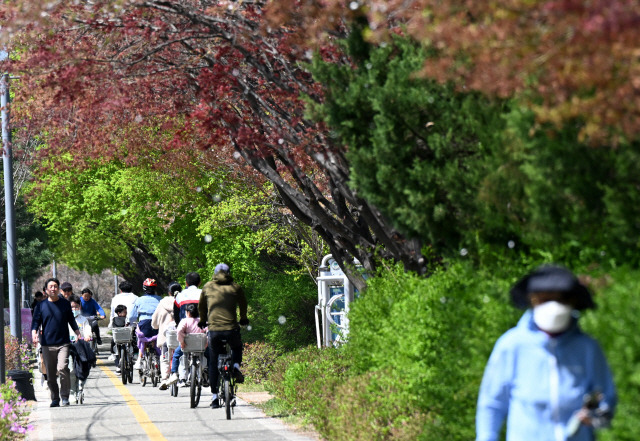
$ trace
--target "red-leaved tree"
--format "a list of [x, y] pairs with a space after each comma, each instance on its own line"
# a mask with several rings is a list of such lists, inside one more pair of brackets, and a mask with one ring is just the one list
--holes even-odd
[[424, 74], [442, 81], [453, 81], [463, 90], [478, 90], [503, 97], [518, 96], [536, 112], [539, 122], [560, 126], [568, 122], [580, 124], [580, 139], [592, 145], [611, 144], [637, 139], [640, 128], [640, 30], [640, 0], [499, 0], [493, 1], [377, 0], [359, 1], [326, 0], [302, 2], [279, 2], [269, 19], [276, 23], [302, 23], [299, 27], [305, 31], [306, 40], [321, 44], [336, 26], [339, 17], [347, 11], [366, 20], [366, 37], [373, 42], [384, 41], [392, 31], [404, 32], [423, 42], [434, 52], [424, 67]]
[[[274, 27], [275, 10], [268, 22], [263, 2], [186, 1], [66, 2], [40, 4], [13, 2], [5, 4], [3, 28], [11, 32], [10, 47], [18, 55], [7, 69], [21, 76], [13, 110], [22, 126], [42, 134], [45, 145], [38, 160], [52, 166], [69, 166], [70, 162], [55, 159], [73, 157], [72, 167], [81, 167], [113, 159], [169, 169], [175, 167], [187, 168], [196, 160], [234, 168], [241, 174], [250, 170], [273, 183], [288, 211], [318, 232], [357, 288], [364, 289], [366, 281], [350, 262], [356, 257], [370, 273], [375, 271], [377, 258], [392, 258], [403, 263], [407, 269], [424, 272], [419, 240], [400, 236], [375, 207], [363, 200], [348, 186], [349, 172], [343, 146], [335, 145], [324, 126], [305, 118], [305, 99], [322, 100], [322, 91], [303, 67], [312, 55], [311, 46], [305, 46], [304, 20]], [[326, 61], [348, 62], [330, 39], [315, 47]], [[348, 30], [340, 24], [333, 29], [334, 35], [343, 36]]]

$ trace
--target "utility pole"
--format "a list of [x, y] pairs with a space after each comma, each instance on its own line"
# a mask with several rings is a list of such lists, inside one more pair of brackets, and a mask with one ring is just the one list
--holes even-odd
[[2, 131], [5, 204], [6, 232], [7, 266], [7, 277], [9, 296], [11, 333], [20, 343], [22, 339], [21, 320], [21, 307], [16, 287], [17, 284], [16, 239], [14, 197], [12, 154], [10, 134], [10, 126], [8, 107], [10, 98], [9, 89], [9, 74], [3, 73], [0, 82]]

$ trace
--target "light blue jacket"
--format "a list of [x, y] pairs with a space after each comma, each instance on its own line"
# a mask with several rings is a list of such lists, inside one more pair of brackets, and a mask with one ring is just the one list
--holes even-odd
[[154, 294], [145, 294], [137, 299], [132, 307], [128, 318], [130, 322], [134, 321], [139, 322], [143, 320], [151, 320], [152, 317], [162, 297]]
[[583, 425], [573, 437], [567, 438], [567, 424], [574, 413], [582, 407], [584, 395], [597, 391], [604, 394], [603, 404], [606, 403], [613, 413], [617, 400], [611, 373], [605, 358], [597, 342], [580, 330], [575, 319], [568, 331], [554, 338], [537, 328], [533, 321], [532, 310], [527, 310], [519, 321], [516, 327], [506, 332], [496, 343], [485, 370], [479, 394], [476, 418], [476, 441], [497, 441], [504, 421], [507, 417], [507, 441], [591, 441], [595, 439], [594, 430]]

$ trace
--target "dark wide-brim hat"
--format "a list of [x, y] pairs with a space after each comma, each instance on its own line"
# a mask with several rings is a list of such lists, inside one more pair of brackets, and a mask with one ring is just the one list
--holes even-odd
[[582, 284], [572, 272], [563, 267], [555, 265], [543, 265], [524, 277], [516, 283], [510, 291], [511, 296], [513, 301], [516, 306], [522, 309], [527, 309], [530, 305], [528, 294], [536, 292], [556, 292], [565, 293], [575, 299], [576, 302], [575, 309], [582, 310], [596, 307], [591, 294], [587, 287]]

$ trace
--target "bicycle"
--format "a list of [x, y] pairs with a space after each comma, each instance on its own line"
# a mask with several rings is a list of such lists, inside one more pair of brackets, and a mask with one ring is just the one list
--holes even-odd
[[189, 374], [190, 388], [190, 408], [196, 408], [200, 401], [202, 386], [207, 382], [206, 373], [203, 369], [204, 360], [203, 359], [207, 344], [207, 336], [204, 332], [199, 334], [189, 334], [185, 335], [185, 344], [182, 349], [187, 358], [187, 366]]
[[124, 385], [133, 381], [133, 363], [134, 365], [133, 356], [133, 349], [132, 345], [134, 328], [130, 325], [125, 327], [117, 328], [116, 327], [112, 328], [112, 334], [113, 340], [116, 345], [116, 352], [119, 356], [119, 365], [121, 378]]
[[156, 348], [157, 335], [150, 338], [145, 337], [138, 328], [136, 331], [138, 341], [144, 345], [140, 355], [141, 359], [141, 365], [139, 372], [140, 381], [143, 387], [146, 386], [148, 380], [151, 380], [153, 387], [156, 387], [160, 379], [160, 367], [159, 360]]
[[232, 359], [231, 354], [231, 349], [227, 339], [221, 341], [225, 346], [226, 350], [226, 354], [219, 354], [218, 359], [219, 381], [220, 391], [219, 395], [220, 407], [224, 406], [227, 420], [230, 420], [236, 404], [236, 396], [237, 388]]

